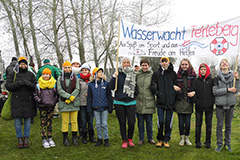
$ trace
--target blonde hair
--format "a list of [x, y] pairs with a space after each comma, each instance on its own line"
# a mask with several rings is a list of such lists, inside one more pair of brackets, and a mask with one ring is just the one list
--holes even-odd
[[189, 59], [184, 58], [184, 59], [181, 60], [180, 65], [180, 67], [183, 61], [187, 61], [187, 63], [188, 63], [190, 68], [192, 68], [194, 72], [195, 72], [195, 71]]

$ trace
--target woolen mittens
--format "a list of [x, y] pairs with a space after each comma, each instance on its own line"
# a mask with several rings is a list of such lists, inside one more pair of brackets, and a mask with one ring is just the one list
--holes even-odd
[[75, 100], [75, 96], [71, 96], [70, 95], [69, 100], [73, 102]]
[[64, 103], [70, 104], [72, 102], [68, 99], [64, 101], [66, 102]]

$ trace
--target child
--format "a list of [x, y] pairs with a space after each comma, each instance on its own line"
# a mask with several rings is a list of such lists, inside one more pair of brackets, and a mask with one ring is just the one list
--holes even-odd
[[79, 109], [80, 104], [79, 93], [79, 83], [77, 82], [77, 78], [72, 71], [72, 66], [70, 62], [66, 60], [63, 64], [63, 70], [62, 75], [58, 77], [57, 84], [57, 90], [59, 94], [60, 98], [59, 99], [59, 111], [61, 112], [62, 122], [63, 143], [66, 146], [70, 146], [70, 143], [68, 139], [68, 135], [69, 119], [71, 119], [72, 137], [72, 141], [75, 146], [79, 145], [78, 144], [77, 135], [78, 126], [77, 121], [77, 117]]
[[103, 75], [103, 69], [101, 68], [95, 68], [92, 73], [90, 80], [91, 81], [88, 86], [87, 105], [87, 109], [88, 113], [91, 113], [92, 111], [93, 110], [96, 121], [97, 130], [98, 136], [98, 140], [95, 146], [97, 147], [98, 146], [102, 145], [103, 141], [102, 140], [104, 139], [105, 146], [110, 146], [108, 132], [107, 120], [108, 118], [108, 112], [112, 113], [113, 108], [112, 107], [112, 99], [111, 92], [109, 88], [109, 84], [106, 80], [105, 82], [106, 76]]
[[201, 131], [203, 116], [204, 111], [205, 113], [206, 133], [206, 140], [204, 144], [206, 148], [210, 148], [211, 146], [211, 137], [212, 123], [213, 109], [214, 101], [214, 97], [212, 89], [213, 85], [213, 80], [211, 77], [210, 69], [207, 64], [203, 63], [202, 63], [199, 68], [199, 77], [193, 81], [193, 91], [195, 91], [195, 94], [193, 98], [195, 103], [195, 107], [196, 113], [195, 111], [196, 117], [195, 138], [196, 148], [200, 148], [202, 146], [201, 139]]
[[[39, 78], [38, 83], [35, 90], [34, 97], [37, 103], [38, 103], [38, 107], [40, 111], [41, 128], [42, 142], [43, 147], [46, 148], [55, 147], [55, 144], [52, 138], [52, 123], [53, 113], [54, 107], [57, 101], [57, 93], [55, 87], [56, 80], [51, 75], [51, 71], [49, 68], [45, 68], [42, 72], [42, 76]], [[48, 135], [48, 139], [47, 141], [47, 137]]]
[[78, 124], [80, 124], [79, 121], [81, 121], [82, 126], [81, 124], [82, 131], [79, 130], [79, 133], [82, 132], [82, 142], [83, 144], [87, 144], [87, 132], [89, 132], [89, 140], [92, 142], [96, 143], [96, 141], [94, 137], [93, 117], [93, 112], [87, 113], [87, 97], [88, 87], [88, 83], [90, 79], [91, 73], [90, 74], [91, 67], [89, 64], [85, 63], [80, 67], [81, 71], [79, 80], [80, 86], [80, 101], [81, 103], [80, 110], [78, 114], [78, 115], [82, 118], [78, 120]]

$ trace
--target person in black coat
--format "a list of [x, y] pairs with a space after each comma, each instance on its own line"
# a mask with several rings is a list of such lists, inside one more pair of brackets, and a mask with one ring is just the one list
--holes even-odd
[[214, 80], [211, 76], [210, 69], [208, 65], [204, 63], [202, 63], [199, 68], [199, 77], [193, 81], [193, 91], [195, 91], [195, 96], [194, 94], [193, 100], [195, 103], [196, 124], [195, 131], [195, 138], [196, 148], [200, 148], [202, 146], [201, 139], [201, 131], [203, 116], [204, 111], [205, 113], [206, 133], [206, 140], [204, 144], [206, 148], [210, 148], [211, 146], [211, 140], [212, 120], [213, 112], [214, 98], [215, 100], [212, 89], [214, 84]]
[[18, 61], [19, 60], [15, 57], [12, 57], [11, 63], [10, 63], [8, 67], [7, 65], [6, 72], [6, 78], [12, 71], [13, 73], [13, 69], [16, 65]]
[[[28, 63], [26, 58], [24, 57], [20, 57], [18, 61], [18, 65], [14, 68], [15, 71], [10, 73], [7, 77], [6, 87], [8, 91], [12, 92], [11, 107], [11, 111], [13, 119], [14, 117], [15, 123], [15, 128], [18, 140], [18, 148], [28, 148], [29, 146], [29, 138], [31, 123], [31, 118], [35, 117], [36, 115], [36, 108], [33, 93], [35, 89], [36, 82], [36, 78], [32, 72], [28, 71]], [[24, 139], [22, 135], [21, 119], [24, 118]], [[15, 82], [13, 82], [14, 80], [14, 76], [15, 78]]]
[[[156, 145], [156, 147], [160, 147], [165, 146], [163, 147], [169, 148], [170, 146], [169, 142], [171, 138], [172, 124], [173, 110], [175, 106], [175, 98], [176, 92], [174, 88], [174, 85], [176, 85], [176, 73], [173, 69], [173, 65], [170, 62], [169, 58], [167, 57], [162, 57], [160, 60], [160, 66], [158, 70], [153, 73], [151, 84], [151, 90], [154, 95], [156, 95], [157, 99], [156, 106], [157, 106], [158, 120], [158, 133], [157, 137], [158, 141]], [[165, 125], [165, 132], [163, 135], [164, 126]]]

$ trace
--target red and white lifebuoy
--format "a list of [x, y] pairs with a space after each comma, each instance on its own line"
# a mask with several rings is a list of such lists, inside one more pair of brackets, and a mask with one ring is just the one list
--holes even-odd
[[218, 37], [214, 39], [210, 44], [210, 48], [211, 52], [212, 52], [216, 55], [223, 55], [228, 49], [229, 44], [228, 44], [227, 40], [223, 37]]

